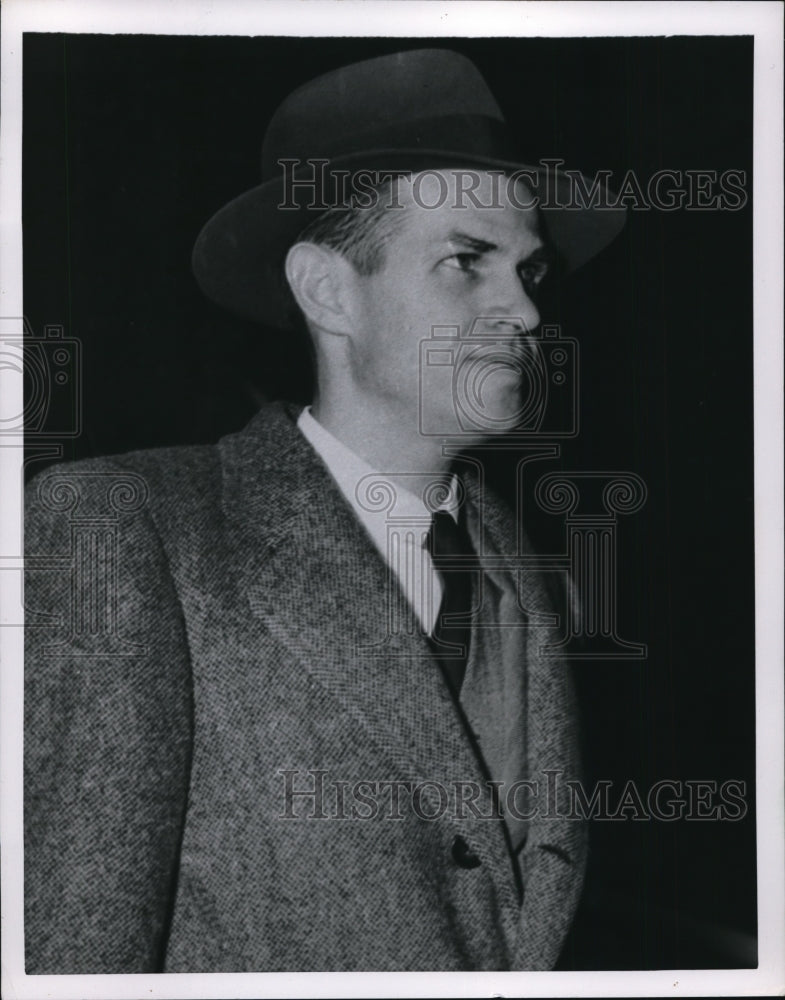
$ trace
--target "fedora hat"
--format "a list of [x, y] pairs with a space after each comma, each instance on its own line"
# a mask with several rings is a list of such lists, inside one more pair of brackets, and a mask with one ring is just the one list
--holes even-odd
[[196, 240], [191, 264], [199, 286], [209, 299], [237, 314], [273, 327], [287, 328], [291, 322], [281, 265], [287, 251], [307, 225], [331, 205], [340, 203], [340, 178], [359, 172], [411, 172], [442, 168], [477, 168], [511, 173], [522, 169], [536, 193], [548, 189], [548, 199], [537, 196], [547, 234], [569, 271], [579, 267], [611, 242], [624, 226], [625, 211], [606, 198], [602, 207], [570, 205], [572, 182], [566, 174], [540, 164], [528, 164], [516, 153], [517, 145], [486, 82], [470, 59], [450, 50], [420, 48], [344, 66], [304, 84], [285, 99], [272, 118], [263, 141], [260, 184], [224, 205], [206, 224]]

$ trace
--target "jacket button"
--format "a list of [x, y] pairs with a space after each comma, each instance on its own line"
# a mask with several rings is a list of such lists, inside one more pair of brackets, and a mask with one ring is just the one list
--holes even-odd
[[471, 849], [463, 837], [457, 835], [454, 839], [451, 852], [454, 862], [460, 867], [466, 869], [473, 869], [481, 866], [481, 860]]

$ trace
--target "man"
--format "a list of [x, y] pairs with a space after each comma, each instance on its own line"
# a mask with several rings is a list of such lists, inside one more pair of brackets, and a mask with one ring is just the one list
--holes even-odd
[[[230, 309], [286, 330], [297, 308], [311, 336], [318, 386], [311, 408], [266, 405], [246, 429], [211, 446], [132, 454], [50, 471], [32, 485], [26, 525], [28, 555], [74, 552], [72, 576], [32, 566], [25, 596], [31, 620], [26, 663], [26, 931], [28, 972], [545, 969], [554, 965], [581, 891], [584, 834], [549, 781], [577, 776], [576, 721], [567, 669], [542, 648], [553, 640], [553, 605], [541, 575], [510, 560], [529, 551], [510, 513], [488, 490], [478, 460], [452, 463], [459, 445], [479, 445], [519, 425], [530, 408], [521, 381], [540, 319], [535, 296], [555, 252], [572, 268], [600, 250], [621, 228], [620, 212], [536, 209], [537, 185], [564, 180], [514, 159], [499, 110], [473, 65], [456, 53], [423, 49], [346, 67], [299, 89], [277, 111], [265, 138], [262, 184], [219, 211], [197, 240], [193, 268], [205, 293]], [[475, 412], [457, 419], [455, 390], [467, 356], [479, 365]], [[444, 329], [458, 332], [450, 365], [424, 363], [424, 347]]]

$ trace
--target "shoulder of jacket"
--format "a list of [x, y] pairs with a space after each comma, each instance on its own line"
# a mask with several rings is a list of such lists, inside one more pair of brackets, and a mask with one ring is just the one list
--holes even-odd
[[57, 463], [36, 474], [28, 483], [28, 494], [35, 494], [54, 481], [65, 486], [69, 483], [78, 488], [91, 482], [98, 484], [104, 479], [109, 488], [113, 485], [122, 488], [141, 490], [146, 500], [156, 507], [175, 497], [192, 496], [205, 498], [210, 492], [210, 484], [220, 482], [220, 459], [217, 445], [197, 445], [148, 449], [113, 455]]

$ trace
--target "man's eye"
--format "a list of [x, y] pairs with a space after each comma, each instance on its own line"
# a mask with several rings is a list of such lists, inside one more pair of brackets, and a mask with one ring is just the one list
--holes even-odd
[[453, 255], [446, 259], [445, 263], [449, 266], [462, 271], [469, 272], [473, 271], [477, 262], [479, 261], [480, 255], [472, 252], [463, 252]]
[[547, 273], [547, 267], [542, 265], [533, 265], [521, 268], [519, 272], [521, 280], [525, 288], [535, 288], [540, 285]]

